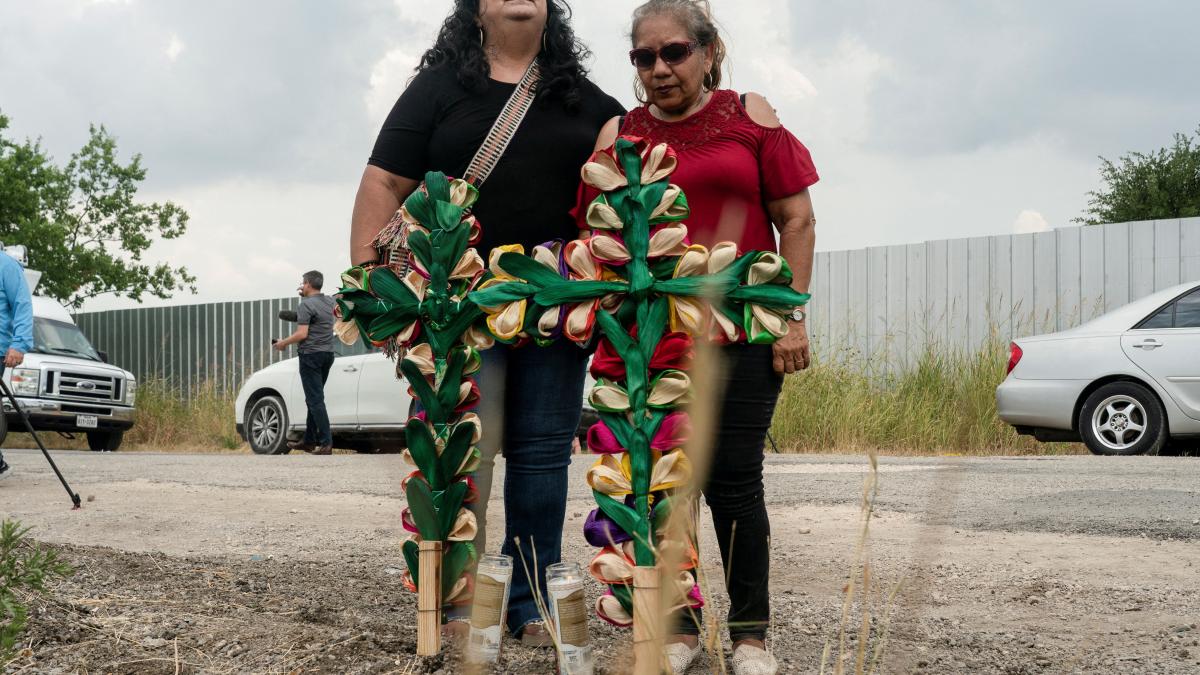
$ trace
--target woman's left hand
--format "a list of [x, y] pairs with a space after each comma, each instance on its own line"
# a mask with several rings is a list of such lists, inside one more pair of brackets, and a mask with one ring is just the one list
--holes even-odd
[[810, 344], [805, 322], [789, 322], [789, 329], [788, 334], [773, 344], [773, 365], [776, 372], [782, 374], [793, 374], [809, 368], [810, 362]]

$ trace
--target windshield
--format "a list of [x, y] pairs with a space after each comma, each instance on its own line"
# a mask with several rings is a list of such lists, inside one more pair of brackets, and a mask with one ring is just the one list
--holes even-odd
[[77, 356], [93, 360], [100, 361], [99, 355], [78, 327], [70, 323], [34, 317], [34, 350], [43, 353]]

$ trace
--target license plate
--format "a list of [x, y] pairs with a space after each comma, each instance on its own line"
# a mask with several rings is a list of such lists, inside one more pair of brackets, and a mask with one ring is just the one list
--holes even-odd
[[94, 429], [98, 428], [98, 417], [93, 415], [78, 415], [76, 419], [76, 426], [80, 428], [90, 429]]

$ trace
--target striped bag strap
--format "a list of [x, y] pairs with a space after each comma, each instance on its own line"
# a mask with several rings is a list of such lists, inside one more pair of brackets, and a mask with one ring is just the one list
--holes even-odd
[[463, 178], [477, 188], [486, 180], [499, 162], [536, 98], [537, 88], [540, 78], [540, 69], [535, 59], [529, 67], [497, 118], [482, 144], [471, 161]]

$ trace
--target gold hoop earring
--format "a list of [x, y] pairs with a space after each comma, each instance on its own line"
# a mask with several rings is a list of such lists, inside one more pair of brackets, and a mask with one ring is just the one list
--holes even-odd
[[485, 35], [482, 26], [480, 26], [479, 29], [480, 40], [480, 44], [481, 48], [485, 46]]
[[705, 74], [703, 81], [703, 85], [706, 90], [713, 90], [713, 77], [711, 72]]

